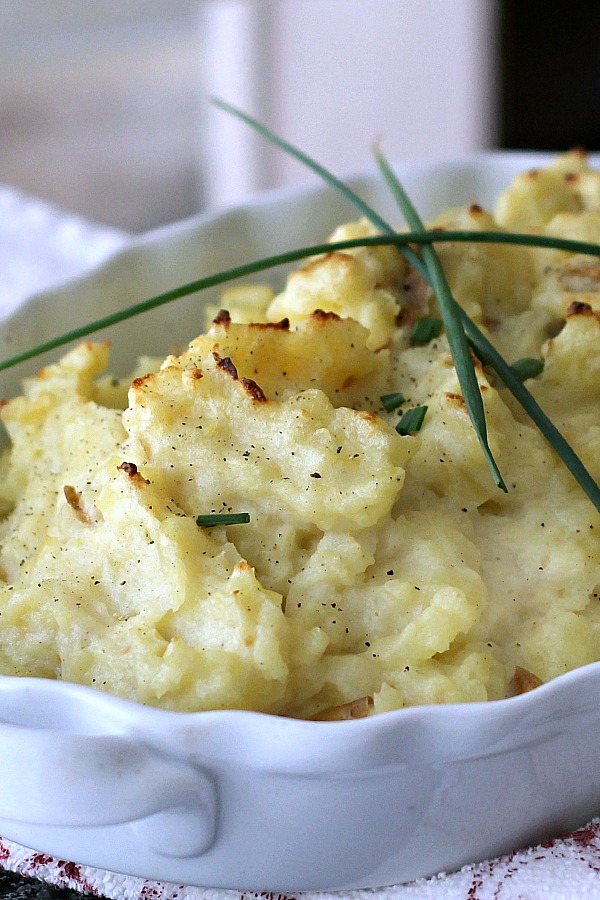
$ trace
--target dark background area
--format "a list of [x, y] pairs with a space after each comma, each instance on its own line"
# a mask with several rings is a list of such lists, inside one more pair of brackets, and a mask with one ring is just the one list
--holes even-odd
[[499, 30], [499, 144], [501, 148], [558, 151], [578, 146], [590, 151], [600, 149], [600, 36], [600, 3], [594, 1], [557, 3], [540, 0], [499, 0], [498, 26]]

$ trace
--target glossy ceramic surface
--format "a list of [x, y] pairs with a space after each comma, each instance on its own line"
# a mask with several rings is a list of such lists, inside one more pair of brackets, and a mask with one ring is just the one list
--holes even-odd
[[[495, 703], [409, 709], [351, 722], [306, 722], [236, 711], [182, 715], [137, 706], [79, 686], [40, 680], [0, 678], [0, 834], [55, 857], [139, 876], [176, 883], [266, 891], [330, 890], [381, 886], [449, 870], [523, 846], [584, 823], [600, 810], [600, 663], [569, 674], [526, 695]], [[118, 308], [231, 265], [323, 238], [334, 226], [355, 216], [351, 208], [328, 188], [268, 194], [239, 209], [178, 224], [142, 238], [91, 274], [28, 302], [0, 325], [0, 356]], [[420, 163], [396, 168], [424, 217], [445, 206], [475, 201], [487, 205], [516, 172], [539, 164], [545, 158], [529, 154], [495, 155], [448, 163]], [[138, 352], [165, 353], [202, 329], [202, 304], [216, 301], [214, 294], [179, 301], [98, 336], [112, 340], [115, 369], [125, 372]], [[387, 193], [374, 176], [352, 183], [380, 212], [396, 222]], [[0, 376], [0, 395], [17, 391], [19, 378], [47, 361], [38, 359]]]

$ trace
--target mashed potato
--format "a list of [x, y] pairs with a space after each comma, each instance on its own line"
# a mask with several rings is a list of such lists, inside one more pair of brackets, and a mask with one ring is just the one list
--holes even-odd
[[[4, 403], [1, 416], [11, 440], [0, 469], [0, 673], [76, 681], [145, 704], [183, 711], [240, 708], [308, 718], [344, 718], [419, 704], [497, 699], [529, 688], [600, 657], [600, 515], [506, 390], [477, 365], [493, 452], [508, 483], [508, 495], [495, 487], [471, 425], [443, 333], [422, 344], [411, 339], [414, 321], [439, 314], [429, 288], [393, 248], [379, 247], [325, 255], [297, 270], [277, 297], [265, 287], [231, 288], [223, 297], [224, 312], [181, 354], [156, 363], [145, 359], [128, 385], [105, 376], [109, 351], [105, 344], [84, 343], [25, 383], [23, 395]], [[600, 481], [600, 269], [596, 261], [553, 251], [503, 245], [443, 244], [438, 250], [455, 296], [511, 363], [522, 357], [544, 358], [544, 371], [527, 385]], [[549, 169], [524, 174], [500, 197], [494, 215], [474, 206], [444, 212], [432, 225], [448, 228], [517, 229], [600, 242], [600, 174], [590, 170], [582, 153], [562, 156]], [[250, 523], [201, 528], [198, 515], [247, 511]], [[403, 435], [395, 428], [403, 412], [419, 405], [428, 407], [421, 430]], [[333, 239], [368, 235], [371, 226], [359, 221], [339, 228]], [[405, 398], [389, 413], [380, 399], [394, 392]]]

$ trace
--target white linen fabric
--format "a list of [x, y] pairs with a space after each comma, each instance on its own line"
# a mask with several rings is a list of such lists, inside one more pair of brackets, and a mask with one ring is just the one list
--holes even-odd
[[80, 217], [62, 212], [49, 204], [25, 195], [11, 187], [0, 185], [0, 314], [5, 314], [13, 310], [26, 298], [37, 292], [79, 275], [125, 245], [129, 237], [119, 230], [95, 225]]
[[600, 896], [600, 820], [593, 820], [589, 825], [552, 841], [448, 874], [442, 874], [405, 885], [388, 887], [377, 890], [359, 890], [347, 893], [301, 893], [251, 892], [210, 889], [163, 883], [113, 873], [56, 859], [0, 838], [0, 865], [7, 870], [42, 880], [47, 883], [115, 900], [597, 900]]
[[[54, 858], [0, 838], [0, 868], [52, 884], [116, 900], [543, 900], [583, 900], [600, 897], [600, 820], [594, 820], [585, 827], [554, 840], [447, 875], [443, 874], [411, 884], [342, 894], [312, 893], [289, 895], [270, 892], [238, 892], [160, 883], [113, 873]], [[129, 236], [117, 230], [95, 225], [7, 187], [0, 186], [0, 314], [6, 314], [32, 294], [82, 273], [126, 244]]]

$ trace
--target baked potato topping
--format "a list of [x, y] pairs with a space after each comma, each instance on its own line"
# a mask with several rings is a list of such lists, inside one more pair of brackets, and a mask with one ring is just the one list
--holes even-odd
[[[444, 334], [423, 342], [411, 339], [416, 320], [439, 316], [433, 293], [393, 247], [374, 247], [323, 255], [295, 271], [277, 296], [266, 286], [230, 287], [211, 326], [181, 353], [139, 363], [132, 380], [108, 377], [109, 346], [86, 341], [24, 383], [23, 395], [4, 402], [0, 413], [10, 440], [0, 462], [0, 673], [64, 679], [150, 705], [181, 711], [238, 708], [306, 718], [354, 718], [411, 705], [496, 699], [531, 689], [575, 667], [600, 659], [600, 515], [508, 392], [476, 363], [493, 452], [508, 482], [507, 495], [495, 487], [469, 419]], [[588, 257], [529, 247], [449, 243], [437, 247], [454, 296], [510, 362], [526, 357], [543, 359], [543, 370], [527, 386], [600, 481], [600, 267]], [[562, 155], [547, 169], [522, 174], [500, 197], [493, 212], [475, 205], [443, 212], [430, 226], [448, 229], [517, 229], [600, 242], [600, 174], [589, 168], [584, 153]], [[250, 523], [202, 528], [198, 515], [249, 512]], [[422, 428], [406, 435], [395, 428], [404, 412], [426, 406]], [[370, 235], [372, 227], [362, 220], [339, 227], [332, 240]], [[397, 393], [391, 411], [380, 399]]]

